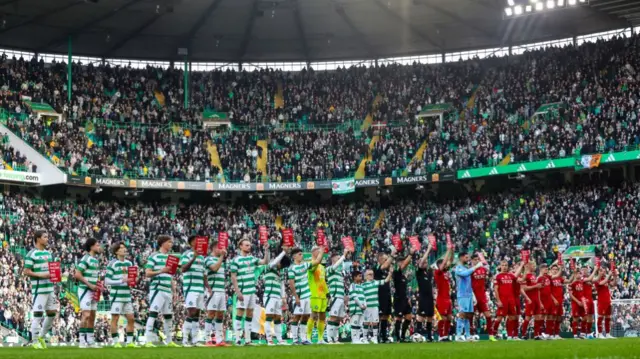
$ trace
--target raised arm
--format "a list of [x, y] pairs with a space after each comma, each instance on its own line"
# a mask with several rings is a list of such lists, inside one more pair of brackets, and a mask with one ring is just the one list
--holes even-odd
[[279, 264], [286, 254], [287, 253], [283, 250], [279, 255], [270, 262], [269, 263], [269, 268], [271, 269], [275, 268]]
[[428, 259], [432, 248], [430, 244], [427, 248], [427, 249], [423, 256], [419, 259], [418, 263], [418, 267], [423, 269], [426, 268], [428, 264]]
[[214, 264], [210, 265], [209, 268], [211, 271], [216, 272], [220, 269], [223, 263], [224, 256], [226, 255], [226, 251], [224, 250], [222, 250], [218, 256], [217, 255], [218, 261]]
[[264, 257], [259, 261], [258, 262], [259, 265], [265, 265], [269, 263], [270, 259], [270, 254], [268, 241], [264, 246]]

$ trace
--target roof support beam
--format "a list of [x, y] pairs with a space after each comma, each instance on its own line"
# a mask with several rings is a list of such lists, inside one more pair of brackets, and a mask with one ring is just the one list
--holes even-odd
[[150, 26], [156, 21], [164, 15], [164, 12], [159, 14], [154, 13], [150, 19], [143, 23], [137, 28], [115, 44], [110, 48], [104, 52], [101, 56], [106, 58], [116, 51], [121, 48], [134, 37], [136, 36], [145, 29]]
[[421, 38], [426, 41], [434, 47], [441, 51], [444, 51], [442, 47], [435, 42], [427, 33], [422, 31], [418, 28], [405, 19], [404, 17], [381, 2], [381, 0], [374, 0], [375, 4], [379, 7], [385, 12], [394, 18], [401, 23], [413, 33], [417, 35]]
[[252, 34], [259, 3], [259, 0], [253, 0], [251, 8], [251, 12], [247, 23], [245, 29], [241, 45], [238, 52], [237, 59], [242, 60], [246, 54], [246, 51], [251, 38], [251, 34]]
[[372, 58], [377, 58], [378, 56], [375, 51], [362, 32], [359, 30], [357, 28], [346, 14], [343, 7], [339, 4], [338, 4], [333, 0], [332, 2], [335, 10], [337, 14], [338, 14], [351, 30], [356, 37], [359, 37], [360, 43]]
[[79, 27], [73, 29], [58, 37], [53, 39], [47, 43], [38, 47], [35, 52], [42, 52], [49, 48], [54, 47], [66, 42], [69, 37], [73, 37], [78, 34], [83, 32], [92, 26], [96, 25], [105, 20], [115, 15], [120, 11], [124, 10], [129, 7], [142, 0], [132, 0], [119, 7], [114, 9], [96, 18], [86, 22]]
[[449, 11], [431, 3], [429, 1], [421, 0], [414, 0], [414, 3], [422, 5], [432, 10], [448, 17], [452, 19], [459, 24], [481, 34], [486, 38], [494, 40], [500, 36], [484, 28], [479, 27], [472, 22], [465, 21], [457, 15]]
[[0, 34], [4, 33], [13, 29], [36, 22], [39, 22], [50, 16], [64, 11], [75, 6], [86, 3], [82, 0], [78, 0], [53, 9], [51, 9], [30, 18], [17, 24], [12, 25], [0, 30]]
[[197, 33], [207, 20], [219, 6], [224, 0], [213, 0], [206, 10], [202, 12], [200, 16], [187, 33], [179, 37], [175, 44], [174, 48], [169, 51], [173, 51], [168, 56], [172, 57], [176, 56], [178, 47], [185, 47], [191, 51], [192, 44], [196, 33]]
[[306, 36], [302, 22], [299, 7], [299, 0], [294, 0], [295, 7], [294, 8], [294, 17], [296, 25], [299, 35], [304, 54], [305, 60], [308, 64], [310, 61], [310, 57], [308, 45], [306, 40]]

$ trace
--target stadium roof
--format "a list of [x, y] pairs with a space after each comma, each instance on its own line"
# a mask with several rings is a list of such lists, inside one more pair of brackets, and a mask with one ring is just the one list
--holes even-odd
[[0, 0], [0, 47], [27, 50], [40, 53], [67, 53], [68, 39], [71, 35], [74, 54], [97, 57], [160, 60], [179, 59], [177, 48], [188, 48], [191, 61], [245, 62], [256, 61], [319, 61], [337, 59], [367, 59], [499, 47], [547, 40], [628, 27], [640, 20], [640, 6], [637, 0], [591, 0], [589, 5], [503, 20], [506, 0]]

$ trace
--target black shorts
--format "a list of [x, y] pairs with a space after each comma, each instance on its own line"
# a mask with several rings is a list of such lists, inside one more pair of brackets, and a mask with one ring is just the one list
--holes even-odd
[[383, 293], [379, 293], [379, 315], [384, 316], [388, 316], [392, 314], [392, 308], [391, 297], [389, 294]]
[[433, 296], [420, 296], [419, 298], [417, 315], [421, 317], [432, 317], [435, 315], [434, 308], [434, 301]]
[[408, 298], [406, 297], [394, 297], [393, 306], [394, 312], [394, 316], [398, 317], [402, 317], [408, 314], [412, 314], [412, 309], [411, 304]]

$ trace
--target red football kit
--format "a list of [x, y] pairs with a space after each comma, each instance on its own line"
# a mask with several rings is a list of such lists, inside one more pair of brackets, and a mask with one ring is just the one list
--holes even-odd
[[434, 270], [434, 278], [437, 289], [436, 307], [440, 315], [444, 317], [452, 314], [452, 304], [450, 294], [450, 277], [449, 273], [438, 269]]
[[593, 299], [593, 285], [589, 282], [585, 282], [587, 281], [583, 282], [583, 296], [585, 304], [585, 315], [594, 315], [595, 311]]
[[471, 281], [473, 293], [476, 299], [475, 311], [482, 313], [489, 311], [488, 300], [486, 293], [486, 280], [488, 276], [488, 270], [484, 267], [480, 267], [473, 272]]
[[540, 309], [541, 312], [538, 314], [550, 314], [553, 309], [553, 302], [551, 299], [552, 292], [551, 281], [551, 277], [548, 275], [543, 275], [538, 278], [538, 283], [542, 284], [542, 287], [540, 289], [540, 299], [542, 306]]
[[515, 303], [516, 310], [516, 314], [520, 315], [521, 311], [521, 284], [517, 280], [521, 277], [517, 277], [515, 274], [511, 273], [514, 279], [513, 284], [513, 295]]
[[[582, 280], [577, 280], [571, 283], [570, 288], [571, 293], [577, 300], [582, 302], [583, 298], [584, 284]], [[572, 299], [571, 303], [572, 311], [572, 317], [583, 317], [585, 314], [584, 307], [581, 306]]]
[[596, 287], [598, 299], [598, 316], [610, 316], [612, 307], [611, 304], [611, 296], [608, 282], [603, 285], [596, 283]]
[[551, 279], [551, 291], [552, 295], [555, 299], [558, 304], [553, 304], [553, 309], [551, 315], [559, 316], [563, 315], [564, 285], [564, 278], [560, 277]]
[[496, 286], [499, 298], [502, 306], [497, 308], [496, 316], [503, 317], [516, 315], [516, 300], [514, 296], [514, 284], [516, 283], [517, 279], [515, 275], [511, 273], [498, 273], [494, 279], [494, 286]]
[[[530, 317], [534, 316], [539, 314], [540, 308], [539, 309], [540, 304], [538, 298], [538, 291], [537, 287], [532, 289], [525, 290], [525, 292], [530, 299], [532, 299], [530, 303], [525, 300], [525, 316]], [[525, 282], [526, 286], [533, 286], [537, 284], [537, 280], [534, 274], [529, 273], [525, 275]]]

